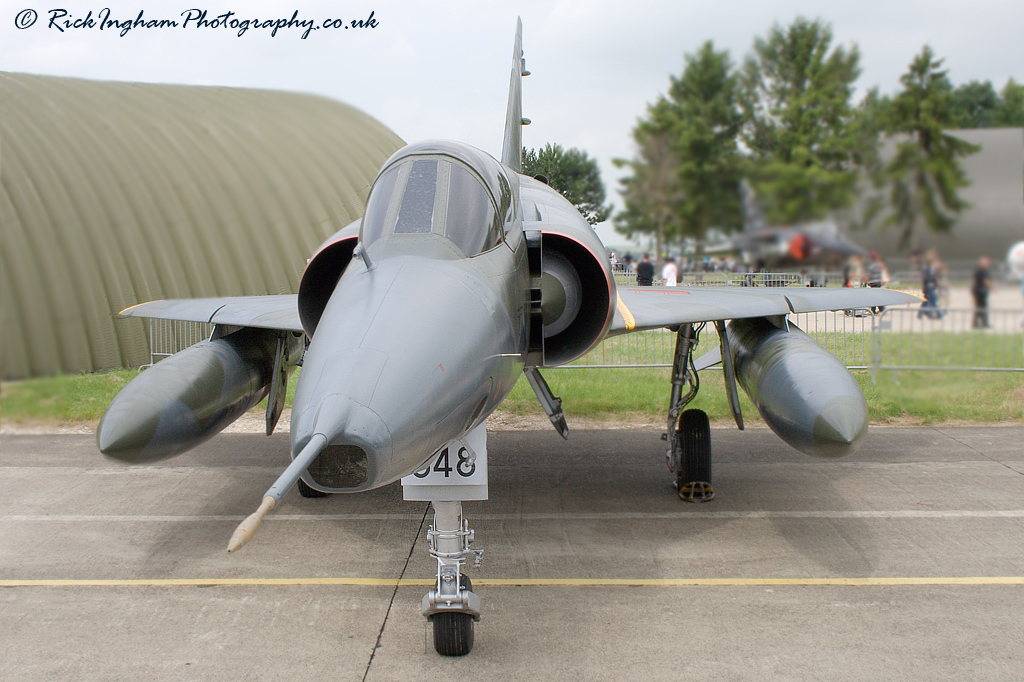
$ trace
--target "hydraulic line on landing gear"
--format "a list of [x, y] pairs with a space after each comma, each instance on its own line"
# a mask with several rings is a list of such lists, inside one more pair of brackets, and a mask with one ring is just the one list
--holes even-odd
[[[704, 327], [704, 322], [694, 328], [694, 324], [685, 324], [678, 329], [671, 377], [672, 385], [666, 433], [661, 438], [669, 443], [666, 452], [668, 470], [675, 472], [677, 456], [675, 435], [678, 429], [678, 419], [684, 407], [695, 398], [699, 389], [699, 376], [694, 366], [693, 352], [697, 345], [700, 333]], [[689, 384], [689, 390], [683, 396], [683, 386]]]

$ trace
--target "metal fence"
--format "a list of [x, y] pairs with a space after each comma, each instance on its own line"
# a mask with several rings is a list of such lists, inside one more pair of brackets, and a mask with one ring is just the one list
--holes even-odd
[[209, 323], [204, 323], [157, 319], [149, 319], [149, 342], [151, 354], [151, 362], [141, 368], [150, 367], [160, 360], [203, 340], [209, 339], [213, 331], [214, 325]]
[[[851, 369], [894, 370], [1024, 371], [1024, 330], [1021, 310], [988, 310], [989, 327], [974, 329], [975, 309], [943, 309], [940, 317], [922, 316], [919, 307], [888, 308], [877, 315], [862, 310], [793, 314], [788, 320], [807, 333]], [[581, 358], [562, 367], [569, 369], [622, 367], [671, 367], [676, 334], [667, 330], [652, 330], [608, 338]], [[708, 324], [700, 335], [696, 357], [718, 346], [719, 340], [715, 326]]]
[[[728, 271], [688, 272], [679, 273], [677, 281], [680, 286], [808, 286], [813, 281], [816, 287], [819, 281], [808, 275], [797, 273], [737, 273]], [[636, 286], [636, 273], [620, 264], [613, 266], [613, 273], [617, 286]], [[655, 284], [660, 285], [662, 280], [656, 279]], [[826, 280], [821, 279], [822, 286]]]
[[[741, 285], [745, 282], [756, 282], [756, 286], [785, 286], [789, 285], [810, 286], [843, 286], [844, 276], [841, 270], [806, 271], [799, 273], [738, 273], [722, 270], [711, 271], [686, 271], [679, 274], [678, 283], [685, 286], [700, 285], [726, 286], [733, 285]], [[896, 288], [921, 290], [922, 275], [919, 270], [898, 270], [891, 272], [887, 285]], [[613, 264], [613, 271], [617, 284], [631, 286], [637, 285], [635, 272], [622, 263]], [[965, 285], [971, 282], [973, 275], [973, 270], [958, 269], [947, 271], [944, 276], [945, 281]], [[999, 281], [1006, 280], [1003, 273], [996, 272], [992, 275]], [[661, 280], [656, 278], [655, 283], [660, 284]]]
[[[1024, 329], [1021, 310], [989, 310], [982, 320], [973, 308], [946, 309], [938, 310], [935, 316], [927, 316], [921, 308], [893, 308], [886, 311], [876, 320], [872, 334], [872, 347], [871, 358], [873, 371], [906, 369], [1001, 371], [1024, 371]], [[984, 323], [984, 327], [976, 328], [975, 323]]]

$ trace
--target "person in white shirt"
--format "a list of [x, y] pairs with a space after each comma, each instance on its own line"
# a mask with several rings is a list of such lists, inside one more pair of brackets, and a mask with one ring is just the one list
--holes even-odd
[[678, 269], [672, 256], [668, 256], [662, 269], [663, 286], [677, 286]]

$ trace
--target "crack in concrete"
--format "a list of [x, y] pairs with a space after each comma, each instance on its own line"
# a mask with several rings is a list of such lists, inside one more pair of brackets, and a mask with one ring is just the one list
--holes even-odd
[[1010, 465], [1010, 463], [994, 458], [982, 452], [954, 435], [943, 430], [942, 427], [932, 427], [935, 432], [957, 443], [974, 452], [981, 457], [993, 463], [997, 463], [1018, 474], [1024, 475], [1024, 471], [1019, 470]]
[[[401, 583], [396, 584], [392, 594], [373, 649], [371, 652], [362, 680], [366, 682], [368, 676], [377, 651], [381, 646], [382, 638]], [[410, 550], [407, 556], [401, 572], [399, 576], [399, 581], [404, 579], [420, 536], [422, 534], [430, 509], [430, 504], [428, 503], [423, 513], [420, 524], [411, 544]]]

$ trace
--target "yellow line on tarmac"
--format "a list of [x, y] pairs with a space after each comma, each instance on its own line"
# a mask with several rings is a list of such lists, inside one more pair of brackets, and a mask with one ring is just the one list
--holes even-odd
[[1024, 585], [1024, 576], [998, 577], [955, 577], [871, 577], [849, 578], [734, 578], [684, 579], [646, 579], [642, 580], [622, 579], [484, 579], [474, 580], [474, 584], [502, 586], [627, 586], [650, 587], [711, 586], [904, 586], [927, 585]]
[[[645, 587], [724, 586], [733, 587], [758, 586], [953, 586], [1024, 585], [1024, 576], [950, 576], [946, 577], [868, 577], [808, 578], [716, 578], [694, 579], [544, 579], [475, 579], [474, 584], [486, 586], [550, 586], [601, 587], [622, 586]], [[0, 580], [0, 587], [69, 587], [202, 586], [429, 586], [434, 584], [434, 579], [403, 579], [326, 577], [322, 578], [257, 578], [163, 579]]]
[[0, 587], [117, 587], [140, 586], [265, 586], [300, 585], [357, 586], [391, 586], [434, 585], [434, 580], [367, 578], [325, 577], [327, 578], [251, 578], [133, 579], [31, 580], [0, 580]]

